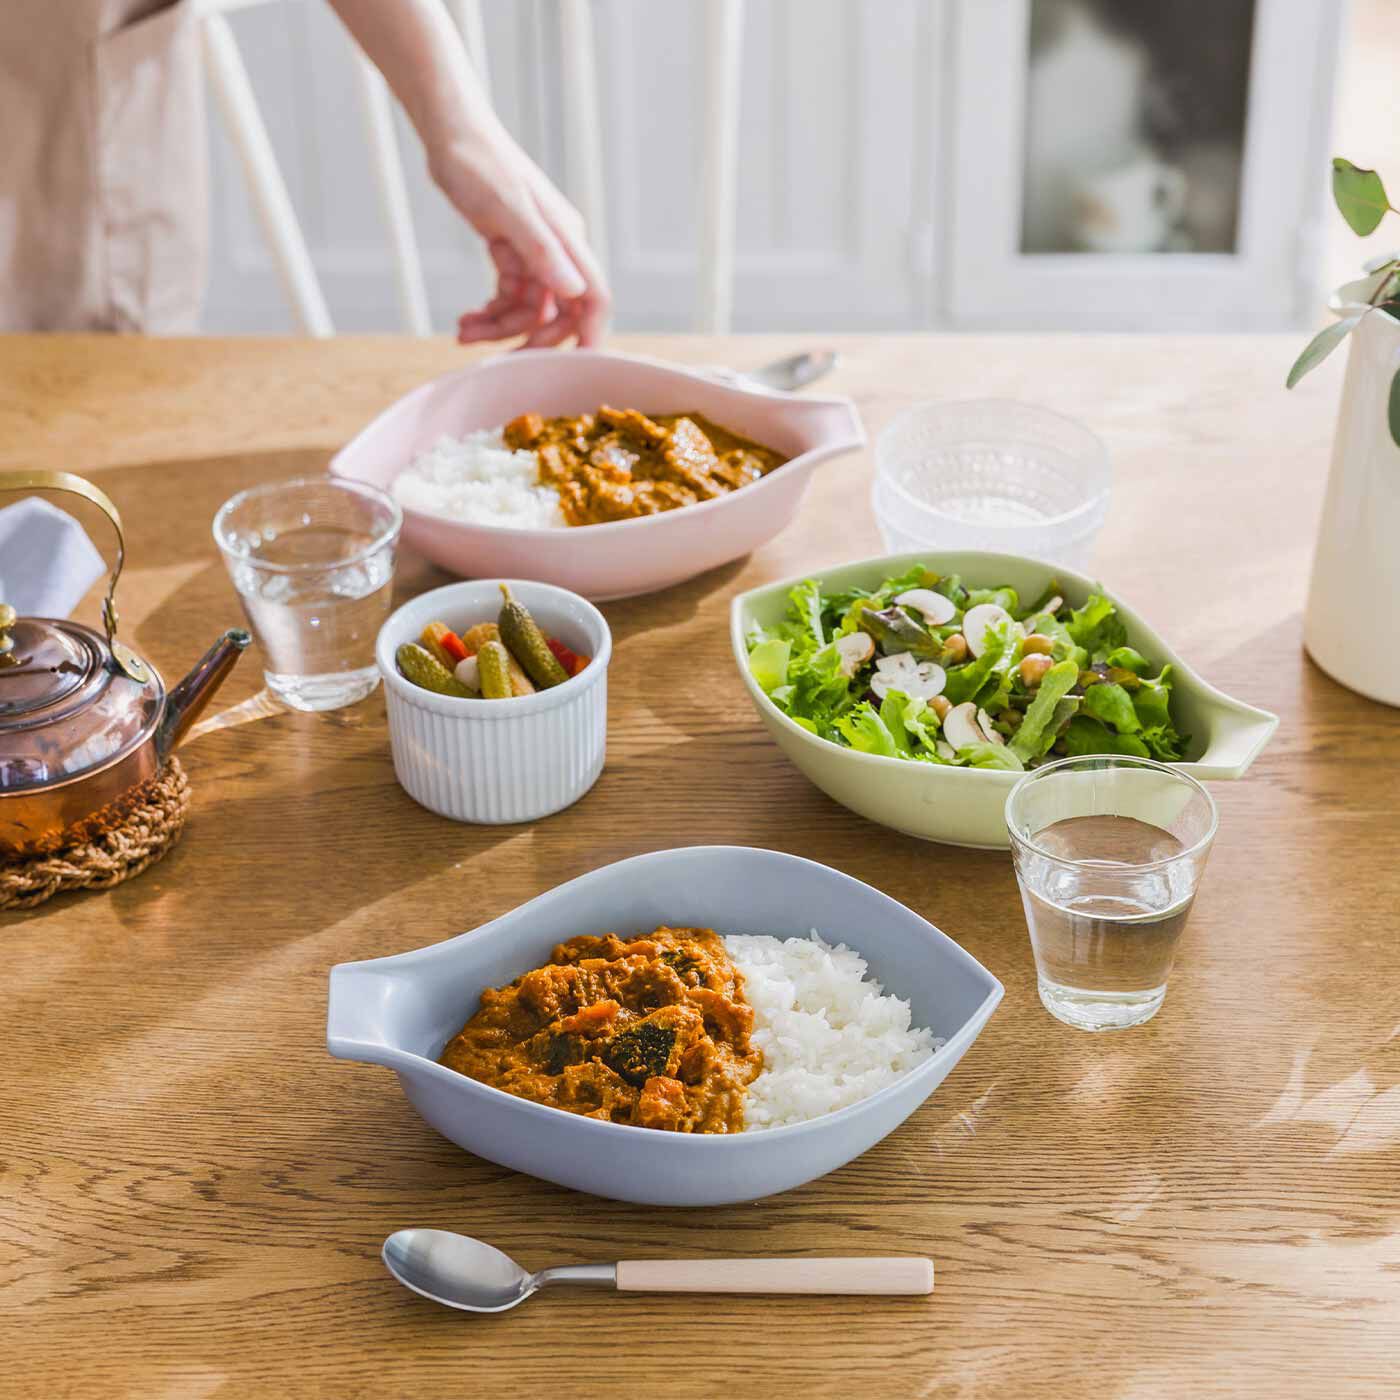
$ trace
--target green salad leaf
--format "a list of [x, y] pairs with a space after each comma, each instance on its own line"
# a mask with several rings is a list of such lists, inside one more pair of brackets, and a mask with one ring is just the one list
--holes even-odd
[[790, 612], [794, 613], [816, 648], [824, 646], [827, 640], [822, 620], [823, 602], [819, 583], [815, 580], [807, 580], [789, 591]]
[[868, 701], [862, 701], [850, 712], [841, 716], [835, 721], [837, 729], [845, 738], [850, 747], [859, 752], [889, 757], [898, 757], [900, 752], [888, 727], [881, 716]]
[[960, 612], [964, 611], [971, 605], [968, 591], [964, 586], [960, 575], [950, 574], [938, 578], [928, 586], [934, 591], [942, 594], [950, 600]]
[[896, 750], [903, 757], [913, 757], [913, 746], [909, 729], [906, 722], [906, 716], [912, 705], [924, 706], [925, 702], [920, 699], [916, 702], [902, 692], [891, 689], [880, 706], [879, 717], [890, 735]]
[[1009, 746], [987, 743], [982, 743], [961, 748], [957, 752], [958, 760], [968, 766], [977, 768], [1013, 771], [1024, 771], [1024, 763]]
[[1141, 653], [1129, 646], [1120, 646], [1107, 654], [1104, 661], [1108, 666], [1130, 671], [1141, 677], [1146, 676], [1152, 666]]
[[1010, 748], [1023, 763], [1043, 756], [1056, 740], [1058, 727], [1053, 722], [1060, 702], [1078, 682], [1079, 668], [1072, 660], [1056, 662], [1043, 677], [1010, 743]]
[[1133, 703], [1139, 723], [1143, 728], [1170, 727], [1171, 723], [1169, 709], [1171, 666], [1167, 665], [1155, 680], [1145, 679], [1133, 696]]
[[999, 605], [1015, 617], [1019, 609], [1019, 598], [1015, 589], [1007, 587], [992, 589], [978, 589], [968, 590], [966, 608], [988, 603]]
[[922, 698], [910, 697], [900, 690], [891, 689], [880, 707], [880, 717], [890, 731], [897, 749], [906, 757], [922, 757], [937, 758], [933, 752], [938, 736], [939, 722], [936, 714]]
[[823, 733], [841, 714], [854, 706], [858, 698], [850, 693], [850, 682], [840, 673], [841, 658], [834, 644], [827, 645], [803, 658], [789, 662], [789, 678], [793, 689], [786, 706], [790, 713], [804, 715], [816, 725], [818, 733]]
[[1063, 737], [1067, 756], [1081, 756], [1097, 754], [1122, 754], [1144, 757], [1150, 756], [1147, 747], [1139, 736], [1131, 734], [1118, 734], [1098, 720], [1081, 713], [1072, 718]]
[[1185, 757], [1186, 739], [1175, 730], [1170, 713], [1171, 665], [1165, 665], [1157, 679], [1145, 679], [1133, 695], [1133, 704], [1140, 727], [1140, 736], [1154, 758], [1165, 762], [1179, 761]]
[[1082, 712], [1110, 726], [1120, 733], [1133, 733], [1142, 727], [1132, 698], [1124, 687], [1116, 683], [1102, 682], [1088, 687], [1084, 695], [1081, 707]]
[[770, 695], [786, 683], [789, 660], [792, 648], [791, 642], [786, 639], [773, 638], [758, 643], [751, 648], [748, 659], [750, 671], [762, 689]]
[[1093, 593], [1082, 608], [1073, 610], [1067, 624], [1067, 630], [1071, 640], [1086, 651], [1094, 662], [1101, 662], [1115, 649], [1127, 645], [1126, 630], [1111, 600], [1101, 593]]
[[956, 705], [974, 699], [991, 677], [995, 669], [1010, 647], [1008, 628], [1004, 625], [989, 633], [982, 655], [960, 666], [949, 669], [943, 693], [951, 705]]

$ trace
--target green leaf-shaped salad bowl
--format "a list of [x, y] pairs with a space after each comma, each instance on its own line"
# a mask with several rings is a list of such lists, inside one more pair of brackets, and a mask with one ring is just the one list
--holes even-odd
[[1015, 554], [934, 551], [883, 556], [825, 569], [739, 594], [731, 606], [731, 633], [735, 660], [759, 717], [785, 754], [819, 789], [861, 816], [915, 837], [968, 847], [1005, 848], [1008, 842], [1003, 813], [1007, 794], [1022, 772], [1066, 754], [1127, 753], [1168, 761], [1201, 780], [1243, 776], [1276, 729], [1277, 716], [1226, 695], [1205, 680], [1118, 594], [1073, 571]]

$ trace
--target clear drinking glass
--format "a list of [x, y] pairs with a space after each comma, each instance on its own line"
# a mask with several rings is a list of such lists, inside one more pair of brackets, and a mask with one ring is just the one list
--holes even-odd
[[242, 492], [225, 503], [214, 518], [213, 532], [263, 655], [267, 687], [288, 706], [307, 711], [334, 709], [356, 702], [372, 692], [379, 680], [374, 660], [375, 639], [390, 609], [396, 547], [403, 514], [391, 496], [368, 484], [325, 476], [299, 478]]
[[1161, 1008], [1176, 951], [1217, 829], [1218, 816], [1214, 801], [1200, 784], [1175, 768], [1136, 757], [1101, 755], [1065, 759], [1030, 772], [1012, 788], [1005, 806], [1013, 857], [1036, 963], [1041, 1001], [1053, 1017], [1078, 1028], [1097, 1031], [1130, 1027], [1147, 1021]]
[[1044, 408], [1011, 400], [929, 401], [902, 412], [881, 433], [876, 441], [872, 509], [886, 547], [890, 552], [925, 550], [981, 550], [1021, 554], [1085, 569], [1110, 500], [1111, 470], [1105, 445], [1083, 425]]

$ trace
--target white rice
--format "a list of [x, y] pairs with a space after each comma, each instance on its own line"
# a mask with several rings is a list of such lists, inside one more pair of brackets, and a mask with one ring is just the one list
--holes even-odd
[[394, 479], [391, 492], [401, 505], [434, 516], [477, 524], [529, 529], [566, 527], [557, 490], [540, 484], [538, 457], [533, 451], [508, 449], [501, 428], [474, 431], [459, 439], [443, 435], [432, 448], [418, 456]]
[[729, 935], [724, 938], [730, 956], [744, 976], [746, 995], [755, 1012], [754, 1042], [764, 1052], [765, 1068], [748, 1088], [745, 1103], [745, 1131], [795, 1124], [844, 1108], [876, 1092], [928, 1059], [943, 1042], [925, 1028], [912, 1028], [909, 1002], [884, 993], [880, 983], [866, 977], [867, 962], [844, 944], [829, 945], [813, 930], [811, 938], [780, 939], [766, 936]]

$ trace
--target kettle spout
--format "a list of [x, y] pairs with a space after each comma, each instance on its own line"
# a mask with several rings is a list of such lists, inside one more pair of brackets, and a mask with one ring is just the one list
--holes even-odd
[[157, 750], [162, 761], [177, 746], [219, 688], [241, 654], [251, 642], [251, 635], [244, 629], [230, 629], [206, 653], [184, 679], [169, 692], [166, 698], [166, 708], [156, 735]]

